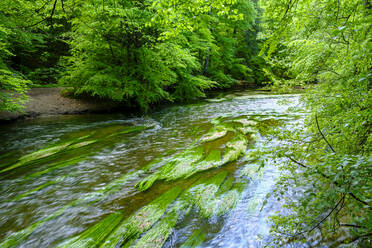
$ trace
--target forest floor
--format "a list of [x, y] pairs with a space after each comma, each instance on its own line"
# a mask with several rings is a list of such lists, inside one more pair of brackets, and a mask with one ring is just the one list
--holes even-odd
[[55, 88], [32, 88], [26, 93], [29, 97], [28, 101], [25, 105], [24, 112], [18, 112], [12, 113], [8, 112], [0, 111], [0, 121], [6, 121], [13, 120], [21, 118], [34, 117], [44, 115], [78, 114], [80, 113], [99, 112], [103, 112], [111, 110], [115, 107], [112, 103], [101, 101], [95, 101], [91, 99], [79, 99], [79, 100], [69, 97], [65, 96], [60, 92], [66, 88], [61, 87], [57, 87]]

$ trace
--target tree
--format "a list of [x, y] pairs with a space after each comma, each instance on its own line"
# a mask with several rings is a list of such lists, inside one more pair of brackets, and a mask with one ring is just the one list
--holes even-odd
[[[76, 94], [88, 94], [99, 97], [111, 99], [141, 106], [145, 110], [151, 105], [163, 100], [172, 101], [184, 101], [203, 96], [206, 89], [223, 86], [216, 76], [216, 71], [221, 74], [228, 73], [234, 65], [240, 66], [240, 70], [244, 72], [250, 70], [241, 63], [242, 58], [236, 58], [235, 45], [236, 40], [226, 41], [230, 38], [222, 38], [221, 34], [228, 35], [233, 34], [234, 27], [241, 21], [249, 24], [255, 20], [255, 8], [242, 1], [120, 1], [113, 0], [103, 1], [91, 0], [80, 3], [78, 14], [72, 20], [71, 48], [72, 52], [66, 74], [62, 81], [71, 83], [75, 89]], [[218, 24], [219, 31], [215, 33], [210, 29], [213, 24]]]
[[32, 82], [41, 83], [55, 83], [59, 73], [57, 66], [60, 56], [66, 53], [68, 50], [61, 34], [68, 31], [67, 16], [71, 11], [72, 5], [66, 5], [67, 0], [43, 1], [39, 0], [35, 1], [29, 1], [21, 0], [15, 1], [5, 0], [0, 2], [0, 108], [2, 110], [13, 111], [22, 109], [22, 105], [26, 99], [25, 92]]
[[[371, 114], [371, 26], [370, 6], [367, 1], [355, 0], [333, 0], [299, 1], [295, 0], [275, 1], [261, 1], [261, 5], [264, 9], [266, 34], [268, 34], [264, 50], [269, 57], [275, 53], [286, 54], [281, 58], [277, 58], [279, 63], [286, 64], [290, 71], [292, 80], [304, 83], [317, 83], [316, 87], [304, 96], [306, 107], [311, 113], [306, 120], [305, 129], [277, 134], [282, 140], [286, 140], [275, 154], [288, 162], [281, 166], [283, 173], [275, 195], [285, 201], [285, 207], [290, 209], [290, 214], [279, 213], [272, 218], [274, 223], [273, 232], [277, 242], [300, 240], [306, 235], [312, 235], [316, 231], [320, 231], [326, 241], [346, 230], [351, 236], [346, 236], [342, 242], [371, 242], [372, 232], [372, 199]], [[302, 196], [289, 198], [286, 192], [289, 187]]]

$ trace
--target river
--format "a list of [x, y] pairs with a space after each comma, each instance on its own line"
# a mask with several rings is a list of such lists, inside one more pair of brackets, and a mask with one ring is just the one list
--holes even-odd
[[1, 247], [103, 247], [115, 247], [118, 241], [115, 233], [119, 234], [121, 243], [141, 247], [229, 247], [262, 247], [270, 242], [270, 224], [267, 218], [280, 209], [280, 203], [270, 198], [264, 203], [266, 195], [272, 191], [279, 173], [270, 159], [260, 155], [262, 150], [269, 151], [277, 145], [275, 141], [267, 142], [266, 131], [272, 127], [288, 127], [303, 120], [304, 114], [293, 110], [299, 103], [299, 95], [271, 95], [250, 91], [237, 91], [218, 95], [197, 103], [165, 107], [143, 117], [133, 117], [117, 114], [45, 117], [20, 121], [0, 126], [0, 241]]

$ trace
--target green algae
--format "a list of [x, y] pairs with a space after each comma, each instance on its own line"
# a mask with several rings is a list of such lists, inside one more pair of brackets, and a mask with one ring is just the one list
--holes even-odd
[[235, 179], [234, 177], [230, 176], [223, 182], [223, 183], [220, 187], [216, 195], [217, 196], [219, 196], [229, 191], [232, 187], [234, 183]]
[[204, 232], [200, 229], [195, 229], [190, 236], [180, 247], [181, 248], [192, 248], [200, 246], [206, 239], [206, 233]]
[[54, 162], [56, 163], [51, 163], [47, 169], [31, 174], [26, 176], [25, 179], [28, 179], [40, 176], [55, 170], [66, 167], [74, 165], [86, 159], [87, 155], [85, 154], [83, 155], [66, 160], [62, 161]]
[[205, 159], [196, 164], [189, 175], [187, 176], [190, 176], [198, 172], [207, 170], [213, 168], [219, 167], [221, 164], [221, 151], [217, 150], [212, 150]]
[[32, 194], [33, 193], [43, 189], [49, 186], [62, 181], [67, 177], [65, 176], [61, 176], [63, 177], [58, 177], [57, 179], [47, 182], [35, 188], [17, 196], [10, 200], [11, 201], [18, 201]]
[[134, 178], [140, 175], [144, 171], [138, 170], [129, 173], [111, 182], [100, 190], [93, 192], [89, 193], [84, 197], [80, 199], [71, 202], [58, 210], [52, 214], [41, 220], [34, 223], [28, 227], [12, 234], [3, 240], [0, 244], [0, 248], [16, 247], [22, 242], [34, 231], [42, 226], [47, 222], [62, 215], [68, 208], [74, 207], [83, 204], [91, 204], [95, 202], [99, 201], [103, 199], [109, 195], [118, 192], [125, 183]]
[[88, 229], [81, 234], [58, 246], [58, 248], [85, 248], [98, 247], [105, 239], [115, 228], [121, 221], [123, 217], [122, 213], [113, 213], [92, 227]]
[[251, 180], [253, 180], [256, 176], [259, 170], [260, 166], [259, 164], [255, 163], [250, 163], [252, 164], [248, 164], [241, 170], [240, 175], [243, 176], [247, 177]]
[[201, 138], [201, 142], [210, 142], [218, 139], [223, 137], [227, 134], [227, 130], [215, 130], [214, 132], [210, 133], [205, 136]]
[[173, 230], [174, 226], [176, 225], [179, 214], [177, 210], [172, 210], [164, 217], [152, 228], [142, 237], [139, 240], [132, 248], [161, 248]]
[[187, 192], [185, 196], [186, 200], [195, 204], [200, 210], [202, 217], [210, 217], [209, 212], [213, 211], [212, 200], [217, 192], [220, 186], [227, 176], [228, 172], [224, 171], [219, 173], [213, 177], [208, 179], [201, 178], [195, 183], [196, 185], [191, 187]]
[[232, 140], [226, 144], [226, 150], [223, 159], [222, 163], [224, 164], [230, 162], [237, 160], [240, 156], [244, 154], [248, 146], [248, 142], [247, 138], [243, 135], [239, 135], [239, 134], [235, 136], [233, 140]]
[[144, 191], [151, 187], [155, 181], [160, 180], [165, 180], [169, 181], [184, 177], [190, 176], [193, 172], [193, 164], [200, 160], [203, 155], [203, 147], [197, 147], [195, 148], [191, 148], [186, 150], [182, 152], [176, 156], [169, 162], [162, 166], [158, 171], [153, 174], [148, 176], [139, 182], [136, 186], [139, 190]]
[[113, 232], [110, 235], [106, 240], [101, 246], [107, 248], [112, 248], [123, 245], [123, 244], [131, 239], [138, 237], [142, 233], [146, 231], [152, 227], [162, 216], [170, 204], [178, 197], [182, 190], [180, 187], [176, 187], [163, 194], [147, 205], [129, 217], [121, 223], [117, 229]]
[[213, 216], [220, 216], [226, 213], [235, 207], [240, 199], [241, 193], [246, 186], [246, 182], [236, 183], [233, 186], [234, 178], [232, 177], [228, 177], [221, 186], [221, 182], [225, 179], [226, 175], [225, 173], [225, 177], [217, 175], [213, 180], [214, 188], [209, 185], [202, 187], [206, 187], [207, 191], [202, 193], [201, 197], [196, 200], [197, 205], [200, 210], [200, 215], [205, 218], [209, 218]]
[[234, 119], [233, 122], [242, 124], [244, 126], [256, 126], [258, 123], [256, 121], [245, 118], [236, 118], [238, 119]]
[[10, 248], [19, 246], [23, 241], [27, 239], [29, 235], [31, 235], [34, 231], [42, 226], [47, 222], [61, 215], [69, 206], [66, 206], [58, 210], [49, 216], [39, 221], [34, 223], [28, 227], [12, 234], [0, 243], [0, 247], [3, 248]]
[[0, 169], [0, 174], [15, 169], [19, 167], [33, 164], [36, 162], [46, 158], [52, 157], [53, 155], [57, 155], [67, 151], [75, 150], [82, 147], [94, 144], [95, 143], [104, 141], [112, 137], [120, 135], [134, 132], [138, 132], [152, 127], [150, 126], [137, 126], [133, 127], [129, 127], [116, 133], [108, 135], [98, 139], [88, 140], [84, 140], [92, 136], [96, 132], [91, 132], [90, 134], [70, 140], [45, 147], [34, 152], [25, 155], [19, 158], [17, 162], [1, 170]]
[[51, 147], [45, 148], [39, 150], [23, 156], [21, 158], [20, 157], [18, 162], [6, 168], [1, 170], [0, 173], [3, 173], [9, 171], [27, 164], [33, 161], [48, 157], [58, 153], [59, 152], [63, 150], [67, 147], [73, 143], [73, 141], [67, 141], [69, 142], [62, 143]]

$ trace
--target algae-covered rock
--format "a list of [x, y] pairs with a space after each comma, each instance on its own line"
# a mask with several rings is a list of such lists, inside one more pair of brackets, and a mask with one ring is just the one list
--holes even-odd
[[244, 154], [246, 150], [248, 145], [248, 141], [246, 137], [242, 135], [239, 135], [235, 136], [233, 140], [232, 140], [226, 144], [226, 151], [224, 155], [222, 163], [224, 164], [230, 162], [237, 160], [240, 156]]
[[221, 164], [221, 152], [218, 150], [212, 150], [205, 159], [201, 161], [196, 164], [195, 165], [192, 173], [190, 173], [190, 175], [194, 174], [198, 172], [207, 170], [211, 168], [215, 168], [220, 166]]
[[244, 126], [253, 126], [257, 125], [257, 122], [255, 121], [244, 118], [240, 118], [238, 119], [232, 120], [237, 123], [241, 123]]
[[18, 162], [8, 167], [1, 170], [0, 173], [3, 173], [22, 166], [34, 161], [37, 160], [51, 156], [65, 149], [74, 142], [72, 141], [67, 141], [69, 142], [62, 143], [51, 147], [45, 148], [23, 156], [19, 158]]
[[117, 246], [120, 246], [126, 242], [130, 239], [137, 237], [142, 233], [148, 230], [155, 222], [159, 220], [164, 213], [168, 207], [178, 196], [182, 190], [180, 187], [175, 187], [162, 195], [144, 207], [128, 218], [122, 223], [119, 226], [106, 240], [101, 246], [107, 248], [113, 248]]
[[211, 178], [206, 180], [204, 179], [200, 179], [195, 186], [191, 187], [188, 191], [190, 195], [189, 196], [191, 201], [195, 203], [200, 210], [202, 217], [210, 217], [213, 212], [215, 205], [212, 200], [214, 199], [217, 192], [220, 186], [227, 176], [228, 172], [221, 172], [215, 176]]
[[179, 214], [179, 212], [175, 209], [173, 209], [173, 210], [166, 214], [166, 216], [162, 219], [142, 237], [139, 240], [134, 246], [131, 247], [135, 248], [161, 248], [171, 233], [175, 225], [176, 225]]
[[180, 248], [192, 248], [200, 246], [205, 240], [206, 238], [206, 233], [204, 233], [201, 229], [197, 229], [193, 231], [193, 232], [187, 240], [182, 244]]
[[0, 248], [16, 247], [24, 241], [33, 232], [38, 228], [42, 226], [47, 222], [63, 214], [69, 208], [83, 204], [87, 204], [96, 202], [103, 199], [109, 195], [114, 193], [120, 190], [123, 185], [130, 180], [144, 172], [142, 170], [138, 170], [127, 174], [111, 182], [100, 190], [93, 192], [89, 193], [84, 197], [71, 202], [50, 215], [49, 216], [38, 221], [26, 228], [16, 232], [4, 239], [0, 244]]
[[57, 178], [56, 179], [45, 183], [33, 189], [26, 192], [15, 197], [11, 200], [9, 201], [18, 201], [32, 194], [33, 193], [43, 189], [49, 186], [62, 181], [68, 176], [62, 176]]
[[103, 220], [97, 223], [97, 224], [85, 231], [81, 234], [58, 246], [58, 248], [85, 248], [98, 247], [104, 240], [115, 228], [119, 224], [123, 217], [122, 213], [114, 213], [107, 217]]
[[151, 187], [154, 182], [158, 180], [173, 180], [189, 176], [193, 173], [194, 168], [194, 164], [202, 158], [203, 152], [203, 147], [195, 147], [186, 150], [182, 152], [176, 156], [170, 161], [161, 167], [158, 171], [151, 175], [145, 178], [140, 182], [136, 185], [139, 189], [139, 190], [143, 191]]
[[109, 138], [115, 136], [144, 130], [149, 128], [152, 126], [136, 126], [132, 127], [126, 127], [125, 129], [113, 134], [98, 139], [94, 139], [88, 140], [92, 136], [94, 132], [88, 135], [72, 139], [52, 145], [49, 145], [46, 147], [25, 155], [19, 158], [15, 163], [0, 170], [0, 173], [4, 173], [11, 170], [18, 168], [22, 166], [31, 165], [43, 159], [49, 158], [55, 155], [59, 155], [60, 153], [68, 151], [72, 151], [98, 142], [104, 141]]
[[218, 131], [216, 130], [215, 132], [207, 134], [207, 135], [201, 138], [201, 142], [210, 142], [223, 137], [227, 134], [227, 130], [222, 130]]

